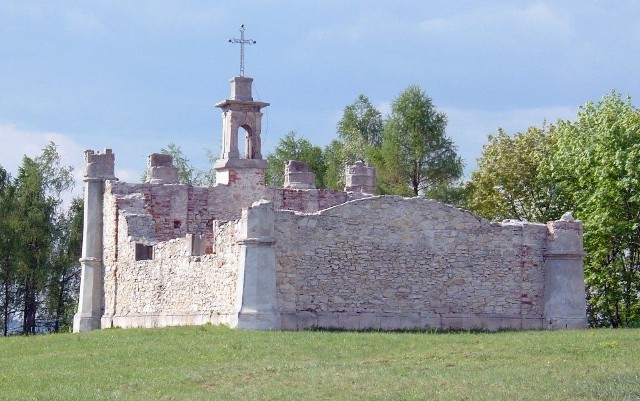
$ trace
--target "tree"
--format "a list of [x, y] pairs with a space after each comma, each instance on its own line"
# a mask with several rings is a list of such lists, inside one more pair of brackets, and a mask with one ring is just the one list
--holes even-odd
[[9, 326], [15, 312], [17, 263], [17, 247], [15, 231], [17, 222], [15, 214], [15, 185], [9, 174], [0, 165], [0, 296], [0, 306], [1, 314], [0, 319], [2, 323], [2, 335], [7, 336], [9, 332]]
[[337, 190], [341, 190], [345, 187], [344, 178], [344, 172], [346, 163], [343, 151], [344, 143], [339, 140], [333, 140], [330, 144], [326, 146], [323, 152], [326, 169], [325, 172], [325, 186], [328, 188]]
[[446, 136], [445, 131], [447, 121], [445, 114], [437, 111], [429, 97], [416, 84], [402, 91], [392, 104], [392, 112], [384, 124], [381, 148], [372, 153], [373, 164], [376, 166], [379, 186], [383, 193], [393, 193], [401, 195], [414, 195], [425, 194], [443, 184], [449, 184], [461, 177], [463, 167], [461, 159], [457, 154], [457, 150], [451, 139]]
[[41, 155], [35, 158], [24, 157], [15, 180], [9, 187], [9, 192], [5, 189], [2, 204], [3, 209], [10, 205], [10, 217], [3, 213], [3, 221], [7, 221], [11, 229], [10, 240], [3, 241], [3, 245], [0, 249], [3, 270], [2, 278], [4, 286], [4, 314], [5, 334], [7, 333], [8, 311], [21, 313], [22, 319], [22, 332], [26, 334], [35, 334], [38, 330], [38, 318], [42, 313], [42, 300], [46, 295], [46, 285], [51, 273], [52, 254], [61, 217], [62, 200], [61, 194], [72, 187], [73, 181], [71, 167], [62, 167], [55, 144], [49, 143], [43, 150]]
[[442, 184], [433, 188], [424, 194], [427, 198], [436, 200], [448, 204], [461, 208], [468, 208], [467, 204], [469, 195], [469, 185], [461, 180], [460, 181]]
[[576, 122], [564, 121], [558, 124], [557, 148], [549, 162], [549, 169], [553, 179], [562, 184], [567, 203], [575, 204], [575, 216], [584, 222], [585, 272], [590, 324], [597, 326], [640, 326], [640, 110], [632, 106], [630, 98], [624, 100], [617, 92], [612, 92], [597, 103], [590, 102], [581, 108]]
[[552, 153], [555, 145], [554, 126], [543, 124], [542, 128], [532, 126], [525, 132], [519, 132], [511, 136], [499, 128], [497, 135], [489, 135], [488, 144], [483, 146], [482, 155], [468, 185], [468, 200], [466, 207], [477, 214], [492, 220], [513, 219], [544, 222], [559, 218], [568, 209], [562, 208], [559, 199], [559, 185], [551, 180], [545, 165]]
[[345, 165], [360, 160], [370, 162], [370, 149], [377, 149], [381, 145], [383, 121], [381, 113], [373, 106], [366, 95], [362, 94], [353, 103], [345, 107], [342, 118], [337, 125], [338, 138], [325, 148], [326, 178], [327, 187], [341, 190], [344, 186], [344, 173]]
[[83, 212], [84, 208], [83, 199], [79, 198], [74, 198], [67, 213], [60, 219], [57, 226], [54, 244], [51, 257], [52, 261], [47, 285], [46, 302], [50, 323], [50, 330], [57, 333], [63, 329], [71, 327], [73, 316], [77, 302], [77, 296], [79, 289], [80, 265], [79, 261], [82, 251], [83, 229]]
[[214, 168], [214, 164], [217, 159], [217, 157], [211, 149], [205, 147], [205, 155], [207, 159], [208, 164], [208, 168], [205, 170], [196, 169], [196, 174], [195, 181], [197, 185], [206, 186], [212, 186], [216, 184], [216, 172]]
[[168, 144], [167, 148], [161, 148], [161, 153], [171, 155], [173, 159], [173, 164], [178, 170], [178, 182], [181, 184], [190, 185], [194, 185], [195, 177], [195, 170], [188, 159], [184, 154], [179, 146], [172, 142]]
[[338, 122], [337, 131], [339, 140], [343, 143], [343, 156], [345, 162], [350, 163], [360, 160], [366, 161], [367, 157], [366, 151], [368, 147], [379, 147], [382, 140], [382, 133], [383, 123], [381, 114], [370, 102], [366, 95], [360, 94], [357, 100], [353, 103], [345, 107], [342, 119]]
[[38, 294], [43, 290], [48, 272], [48, 258], [51, 247], [54, 208], [52, 203], [48, 201], [44, 190], [45, 184], [36, 161], [25, 156], [17, 176], [16, 201], [16, 213], [19, 219], [17, 226], [19, 270], [17, 275], [18, 281], [18, 293], [21, 299], [22, 311], [22, 328], [24, 334], [35, 334], [38, 308]]
[[324, 176], [326, 169], [323, 152], [321, 148], [312, 144], [306, 138], [302, 137], [298, 138], [295, 131], [290, 131], [284, 138], [280, 139], [278, 146], [267, 157], [269, 166], [265, 173], [265, 180], [267, 185], [282, 187], [284, 183], [284, 167], [287, 162], [291, 160], [295, 160], [303, 162], [307, 164], [310, 170], [316, 174], [316, 187], [320, 188], [324, 187]]

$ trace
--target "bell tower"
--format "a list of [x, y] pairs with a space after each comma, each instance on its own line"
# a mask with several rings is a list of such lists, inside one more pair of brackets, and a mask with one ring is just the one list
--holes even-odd
[[[261, 144], [261, 124], [262, 114], [261, 109], [269, 105], [269, 103], [254, 101], [252, 97], [252, 77], [238, 76], [231, 79], [231, 95], [229, 99], [219, 102], [215, 106], [221, 108], [223, 124], [222, 133], [222, 147], [220, 157], [214, 164], [216, 171], [216, 182], [222, 184], [230, 185], [249, 179], [255, 185], [264, 185], [264, 171], [268, 166], [267, 161], [262, 159]], [[243, 132], [243, 137], [239, 138], [239, 132]], [[241, 140], [243, 145], [241, 150], [239, 145]]]

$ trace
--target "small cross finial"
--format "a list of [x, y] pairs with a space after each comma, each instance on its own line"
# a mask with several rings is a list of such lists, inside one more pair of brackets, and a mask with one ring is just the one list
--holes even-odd
[[240, 38], [235, 38], [229, 39], [228, 43], [239, 43], [241, 48], [240, 55], [240, 76], [244, 76], [244, 44], [255, 44], [257, 41], [250, 39], [244, 39], [244, 33], [245, 29], [243, 23], [240, 28]]

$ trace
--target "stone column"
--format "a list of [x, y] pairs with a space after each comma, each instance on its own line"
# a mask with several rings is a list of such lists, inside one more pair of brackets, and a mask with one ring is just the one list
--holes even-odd
[[234, 115], [233, 111], [227, 110], [223, 110], [223, 124], [222, 135], [223, 139], [222, 148], [220, 159], [235, 159], [239, 158], [238, 139], [238, 125], [233, 120]]
[[103, 202], [104, 180], [109, 179], [115, 179], [114, 172], [114, 155], [110, 149], [105, 149], [104, 154], [96, 153], [92, 150], [85, 151], [84, 194], [84, 218], [82, 256], [80, 260], [81, 266], [81, 279], [78, 312], [74, 315], [73, 330], [76, 333], [100, 328], [100, 321], [102, 313], [103, 294], [102, 277], [103, 227]]
[[307, 164], [299, 161], [291, 160], [285, 165], [284, 178], [284, 189], [316, 189], [315, 183], [316, 179], [315, 173], [309, 172]]
[[375, 194], [376, 184], [375, 168], [367, 165], [362, 161], [357, 161], [352, 165], [347, 165], [345, 171], [345, 186], [344, 190], [347, 192], [360, 192], [368, 194]]
[[262, 199], [243, 211], [241, 223], [240, 253], [237, 296], [238, 317], [237, 328], [271, 330], [280, 328], [280, 317], [277, 309], [276, 288], [276, 262], [274, 246], [274, 212], [272, 202]]
[[560, 220], [547, 223], [548, 231], [547, 247], [545, 255], [545, 279], [543, 328], [552, 329], [587, 328], [586, 307], [583, 262], [584, 255], [583, 250], [583, 230], [582, 223], [573, 219], [570, 213], [566, 213]]
[[179, 181], [179, 171], [173, 164], [173, 156], [165, 154], [153, 153], [148, 156], [146, 183], [157, 184], [177, 184]]

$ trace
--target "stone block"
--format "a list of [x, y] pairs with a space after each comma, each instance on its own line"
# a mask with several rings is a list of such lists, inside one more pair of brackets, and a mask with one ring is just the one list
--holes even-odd
[[115, 161], [115, 156], [111, 149], [105, 149], [103, 153], [96, 152], [92, 150], [86, 150], [84, 154], [85, 155], [84, 178], [87, 179], [97, 179], [101, 180], [110, 179], [115, 179], [114, 171]]
[[341, 312], [337, 312], [337, 327], [347, 330], [358, 330], [361, 325], [361, 315], [357, 313]]
[[426, 313], [420, 313], [420, 328], [427, 329], [440, 329], [442, 326], [442, 320], [440, 314]]
[[359, 327], [357, 328], [361, 330], [376, 329], [381, 329], [381, 321], [379, 315], [375, 313], [369, 312], [362, 312], [360, 318]]
[[317, 319], [317, 327], [321, 328], [330, 329], [339, 329], [340, 327], [338, 323], [338, 317], [336, 312], [322, 311], [316, 313]]
[[173, 159], [171, 155], [155, 153], [148, 156], [146, 182], [152, 184], [178, 184], [179, 178], [178, 169], [173, 166]]
[[280, 313], [280, 325], [279, 329], [282, 330], [297, 330], [298, 328], [298, 319], [296, 313]]
[[296, 314], [296, 318], [297, 322], [296, 325], [297, 329], [304, 329], [316, 327], [319, 327], [318, 318], [316, 314], [311, 312], [305, 311], [298, 311]]
[[315, 183], [316, 177], [314, 173], [309, 171], [307, 164], [299, 161], [291, 160], [285, 165], [284, 180], [284, 189], [315, 189]]
[[242, 76], [238, 76], [240, 77], [235, 77], [230, 80], [231, 86], [231, 100], [248, 101], [253, 101], [252, 94], [252, 86], [253, 78]]
[[346, 166], [345, 173], [345, 191], [361, 192], [371, 194], [375, 193], [376, 181], [375, 168], [367, 165], [361, 161], [357, 161], [355, 164]]

